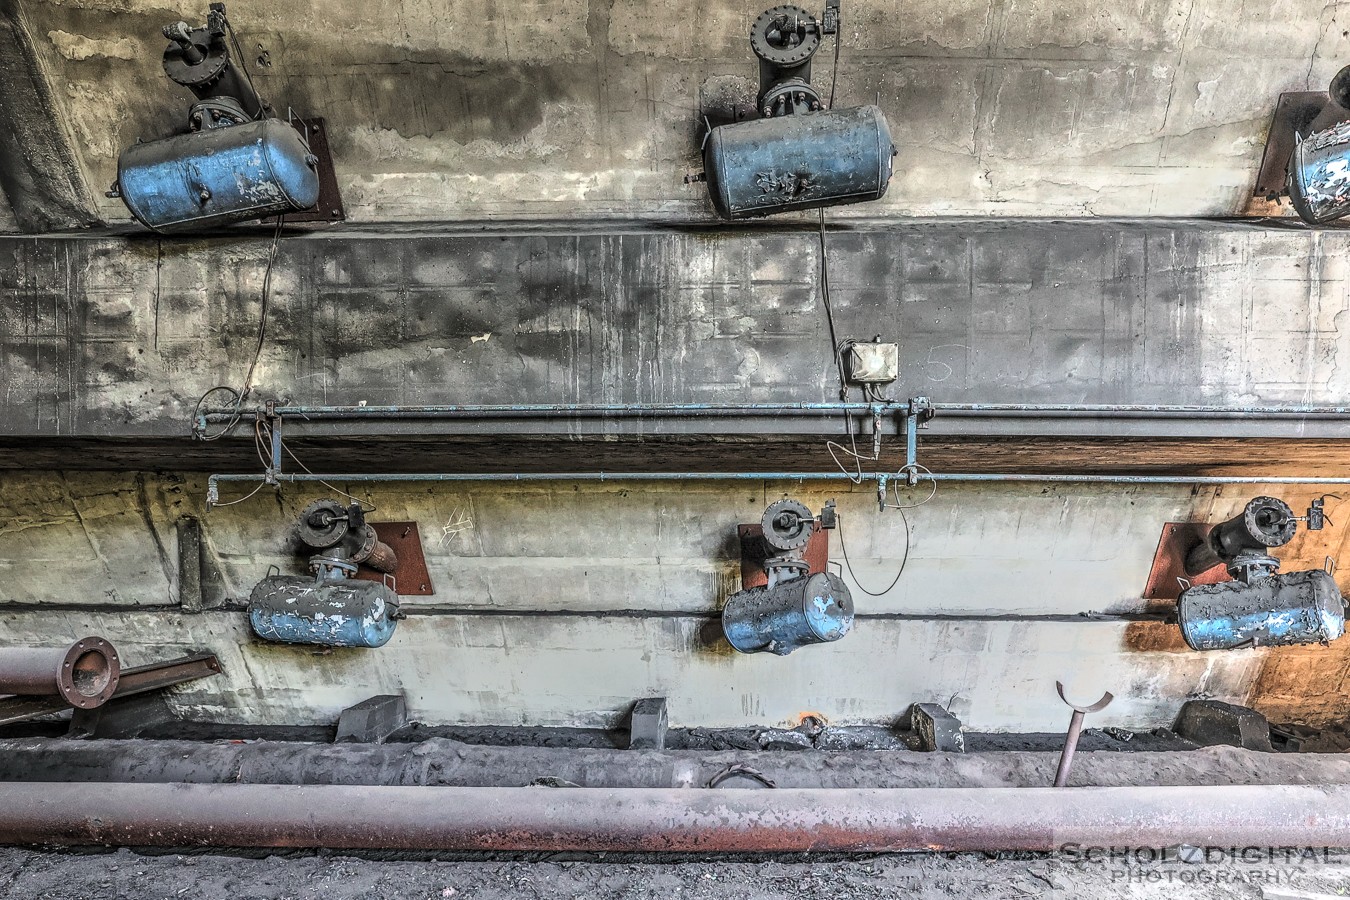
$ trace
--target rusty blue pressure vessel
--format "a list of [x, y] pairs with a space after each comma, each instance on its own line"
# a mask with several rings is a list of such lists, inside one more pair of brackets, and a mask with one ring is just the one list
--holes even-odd
[[1350, 122], [1342, 122], [1327, 129], [1298, 139], [1288, 166], [1287, 186], [1292, 204], [1302, 219], [1311, 224], [1322, 224], [1339, 219], [1350, 213]]
[[154, 231], [165, 233], [227, 224], [313, 208], [320, 197], [317, 161], [296, 129], [275, 117], [225, 127], [209, 128], [167, 138], [136, 144], [124, 151], [119, 158], [116, 189], [134, 217]]
[[710, 197], [719, 215], [731, 220], [880, 199], [885, 194], [892, 172], [895, 150], [885, 116], [878, 107], [871, 105], [856, 108], [807, 112], [722, 125], [712, 129], [704, 145], [704, 165]]
[[780, 582], [773, 587], [754, 587], [733, 594], [724, 606], [722, 620], [724, 634], [733, 648], [742, 653], [770, 652], [783, 656], [805, 645], [839, 640], [852, 630], [854, 611], [848, 587], [834, 574], [821, 573]]
[[1182, 593], [1178, 603], [1178, 616], [1185, 642], [1194, 650], [1225, 650], [1248, 646], [1282, 646], [1300, 644], [1327, 643], [1340, 637], [1345, 631], [1345, 604], [1334, 578], [1322, 569], [1268, 576], [1248, 584], [1238, 581], [1193, 586]]
[[385, 583], [345, 578], [334, 580], [317, 580], [311, 576], [269, 576], [256, 585], [251, 595], [248, 611], [252, 630], [261, 638], [279, 642], [345, 647], [379, 648], [389, 641], [401, 616], [398, 595]]

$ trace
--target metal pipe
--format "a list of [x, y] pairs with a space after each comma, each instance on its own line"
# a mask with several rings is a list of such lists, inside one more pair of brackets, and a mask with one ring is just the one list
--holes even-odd
[[[893, 412], [907, 412], [909, 401], [888, 400], [877, 402], [715, 403], [485, 404], [406, 406], [276, 406], [272, 412], [279, 417], [321, 420], [370, 419], [410, 419], [554, 416], [566, 415], [616, 417], [639, 416], [663, 416], [774, 415]], [[1059, 415], [1072, 416], [1118, 416], [1271, 419], [1294, 418], [1350, 418], [1350, 407], [1301, 405], [1228, 407], [1189, 405], [1139, 404], [931, 403], [931, 409], [946, 414], [973, 416]], [[208, 422], [234, 420], [239, 414], [233, 409], [205, 410], [198, 416]]]
[[[399, 786], [524, 787], [545, 776], [591, 788], [701, 788], [733, 766], [749, 766], [782, 788], [850, 789], [1044, 787], [1055, 778], [1057, 751], [1009, 751], [994, 753], [922, 753], [849, 750], [822, 752], [663, 750], [625, 750], [570, 746], [515, 746], [466, 743], [435, 736], [420, 741], [360, 745], [282, 741], [103, 740], [91, 742], [51, 738], [0, 739], [0, 782], [89, 782], [395, 785]], [[1301, 784], [1350, 786], [1350, 755], [1341, 753], [1255, 753], [1225, 746], [1194, 751], [1082, 752], [1075, 755], [1073, 769], [1076, 786], [1169, 786]], [[134, 676], [124, 671], [123, 686]]]
[[334, 785], [124, 784], [0, 783], [0, 844], [53, 845], [273, 847], [487, 851], [744, 852], [1056, 851], [1068, 845], [1141, 847], [1200, 846], [1350, 847], [1350, 787], [1330, 786], [832, 790], [722, 790], [393, 787]]
[[120, 658], [110, 642], [98, 636], [90, 636], [75, 642], [67, 648], [0, 648], [0, 694], [32, 696], [58, 696], [74, 708], [88, 709], [100, 706], [110, 698], [117, 688], [120, 675]]
[[1319, 417], [1350, 418], [1350, 407], [1297, 405], [1283, 406], [1224, 407], [1191, 405], [1127, 404], [1085, 404], [961, 403], [932, 403], [932, 408], [945, 414], [986, 416], [1031, 415], [1054, 415], [1172, 417], [1205, 418], [1246, 418], [1250, 419]]
[[[471, 473], [213, 474], [207, 480], [207, 505], [219, 503], [219, 485], [225, 483], [305, 483], [328, 482], [370, 483], [443, 482], [664, 481], [849, 481], [855, 484], [885, 482], [897, 475], [890, 473], [849, 473], [835, 472], [684, 472], [632, 473], [583, 472], [561, 473]], [[1056, 474], [924, 473], [916, 481], [962, 482], [1097, 483], [1127, 485], [1315, 485], [1350, 486], [1350, 477], [1262, 476], [1183, 476]]]
[[[622, 403], [614, 404], [486, 404], [405, 406], [275, 406], [272, 414], [282, 418], [319, 420], [472, 418], [480, 417], [585, 416], [619, 417], [644, 416], [824, 415], [843, 413], [871, 414], [877, 411], [906, 411], [909, 401], [886, 401], [873, 403], [823, 402], [817, 403], [709, 403], [665, 404]], [[231, 409], [203, 410], [197, 417], [207, 422], [231, 421], [239, 414]]]

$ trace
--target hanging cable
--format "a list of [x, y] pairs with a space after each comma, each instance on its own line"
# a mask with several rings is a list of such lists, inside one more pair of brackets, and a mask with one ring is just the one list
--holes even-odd
[[843, 516], [840, 516], [838, 529], [840, 540], [840, 546], [845, 566], [855, 586], [865, 594], [872, 597], [880, 597], [889, 593], [898, 583], [906, 568], [910, 551], [911, 540], [909, 523], [904, 511], [906, 507], [896, 507], [899, 511], [904, 524], [905, 534], [905, 540], [904, 551], [900, 567], [891, 583], [883, 591], [873, 592], [862, 585], [852, 568], [844, 537]]
[[[847, 400], [848, 387], [841, 356], [842, 346], [838, 337], [832, 307], [828, 266], [828, 252], [825, 219], [825, 207], [820, 207], [819, 212], [820, 282], [821, 294], [827, 317], [831, 345], [833, 349], [834, 363], [839, 379], [841, 400]], [[833, 107], [837, 82], [841, 40], [837, 32], [834, 36], [834, 49], [830, 96], [827, 109]]]
[[[334, 492], [362, 506], [363, 510], [367, 514], [375, 511], [379, 508], [371, 501], [357, 497], [339, 489], [325, 481], [320, 479], [318, 482]], [[300, 460], [283, 440], [280, 445], [296, 464], [308, 474], [313, 475], [315, 474]]]
[[215, 441], [229, 433], [238, 423], [242, 416], [242, 405], [250, 392], [254, 375], [264, 346], [270, 306], [270, 294], [272, 278], [279, 247], [279, 239], [284, 223], [284, 216], [278, 216], [271, 240], [262, 287], [260, 317], [256, 346], [242, 387], [237, 390], [225, 385], [218, 385], [207, 390], [199, 398], [194, 409], [193, 422], [198, 422], [206, 399], [217, 392], [224, 392], [234, 395], [234, 408], [226, 424], [215, 433], [208, 433], [203, 425], [203, 430], [194, 434], [200, 441]]
[[245, 58], [234, 30], [227, 16], [223, 16], [225, 26], [229, 35], [237, 60], [251, 91], [258, 98], [259, 108], [257, 119], [266, 117], [267, 104], [258, 93], [254, 84]]

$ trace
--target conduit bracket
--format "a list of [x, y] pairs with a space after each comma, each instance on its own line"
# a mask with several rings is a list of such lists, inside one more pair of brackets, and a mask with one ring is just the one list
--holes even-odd
[[276, 413], [276, 404], [274, 400], [268, 400], [263, 411], [259, 416], [265, 418], [268, 426], [270, 437], [270, 465], [265, 472], [265, 483], [273, 487], [280, 487], [279, 477], [282, 473], [282, 417]]
[[917, 461], [917, 433], [920, 428], [926, 428], [928, 423], [936, 413], [927, 397], [910, 398], [905, 416], [906, 456], [904, 471], [907, 485], [914, 488], [919, 482], [919, 465]]

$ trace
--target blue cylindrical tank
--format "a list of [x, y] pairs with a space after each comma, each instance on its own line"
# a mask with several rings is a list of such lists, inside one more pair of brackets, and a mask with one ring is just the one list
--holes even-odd
[[165, 233], [215, 226], [313, 208], [320, 197], [316, 160], [297, 131], [282, 120], [272, 118], [203, 130], [135, 145], [124, 151], [119, 158], [117, 189], [134, 218], [156, 231]]
[[1343, 122], [1327, 129], [1315, 132], [1297, 142], [1288, 166], [1287, 186], [1292, 204], [1300, 217], [1310, 224], [1320, 224], [1339, 219], [1350, 213], [1350, 122]]
[[313, 577], [295, 576], [270, 576], [259, 583], [252, 592], [248, 612], [253, 631], [261, 638], [280, 642], [346, 647], [377, 648], [387, 643], [394, 633], [399, 615], [399, 600], [395, 591], [382, 582], [346, 579], [317, 582]]
[[718, 214], [727, 219], [737, 219], [879, 199], [885, 194], [892, 172], [892, 162], [895, 152], [886, 118], [879, 108], [871, 105], [857, 108], [808, 112], [722, 125], [712, 129], [704, 146], [704, 163], [709, 192]]
[[732, 594], [724, 607], [722, 617], [724, 634], [733, 648], [743, 653], [768, 652], [785, 655], [805, 645], [839, 640], [851, 630], [854, 614], [850, 593], [846, 585], [835, 575], [822, 573], [781, 582], [773, 587], [755, 587]]
[[1249, 584], [1238, 581], [1194, 586], [1181, 593], [1178, 604], [1178, 618], [1186, 643], [1194, 650], [1224, 650], [1247, 646], [1278, 646], [1331, 642], [1345, 632], [1345, 604], [1334, 578], [1323, 569], [1268, 576]]

